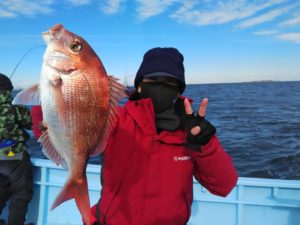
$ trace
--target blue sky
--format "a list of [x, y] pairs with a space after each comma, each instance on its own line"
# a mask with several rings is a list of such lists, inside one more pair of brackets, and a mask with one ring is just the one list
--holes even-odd
[[45, 31], [57, 23], [61, 23], [69, 30], [81, 36], [87, 40], [100, 57], [108, 73], [113, 75], [131, 84], [145, 52], [149, 49], [155, 47], [176, 47], [182, 52], [185, 58], [186, 79], [187, 83], [221, 83], [266, 80], [300, 80], [300, 1], [290, 0], [162, 0], [48, 0], [41, 1], [25, 0], [0, 0], [0, 52], [1, 72], [10, 76], [21, 58], [32, 48], [17, 68], [12, 78], [15, 87], [26, 87], [39, 81], [42, 58], [45, 47], [41, 37], [41, 32]]

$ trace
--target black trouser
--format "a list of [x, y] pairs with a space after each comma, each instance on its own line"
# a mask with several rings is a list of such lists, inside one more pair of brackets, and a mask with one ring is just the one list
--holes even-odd
[[6, 202], [10, 199], [9, 215], [8, 220], [8, 225], [24, 225], [25, 220], [29, 201], [31, 200], [33, 192], [33, 170], [31, 162], [28, 153], [24, 152], [22, 160], [0, 160], [0, 214], [1, 214]]

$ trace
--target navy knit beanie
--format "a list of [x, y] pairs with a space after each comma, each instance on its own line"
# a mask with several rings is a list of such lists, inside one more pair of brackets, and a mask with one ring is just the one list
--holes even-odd
[[6, 90], [11, 91], [13, 90], [13, 86], [9, 78], [3, 74], [1, 72], [0, 75], [0, 90]]
[[174, 78], [178, 80], [180, 84], [180, 92], [183, 93], [186, 85], [185, 81], [184, 68], [183, 62], [184, 58], [182, 54], [175, 48], [161, 48], [157, 47], [149, 50], [144, 55], [143, 60], [138, 70], [136, 75], [134, 84], [136, 88], [141, 81], [144, 77], [165, 76]]

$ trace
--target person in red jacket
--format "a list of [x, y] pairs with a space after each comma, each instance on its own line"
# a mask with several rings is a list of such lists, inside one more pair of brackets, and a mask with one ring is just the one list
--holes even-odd
[[100, 200], [91, 210], [92, 224], [120, 225], [185, 225], [189, 220], [193, 198], [193, 176], [202, 185], [212, 193], [224, 197], [230, 192], [237, 182], [237, 174], [230, 157], [223, 149], [216, 135], [216, 128], [205, 119], [206, 109], [208, 102], [207, 98], [203, 99], [198, 111], [194, 115], [190, 100], [181, 96], [186, 86], [184, 73], [183, 56], [176, 48], [153, 48], [146, 52], [136, 76], [134, 84], [136, 89], [124, 107], [120, 109], [119, 119], [115, 129], [109, 140], [108, 145], [103, 154], [104, 160], [102, 175], [102, 190]]
[[[153, 48], [146, 52], [135, 78], [134, 84], [136, 89], [124, 106], [119, 108], [119, 119], [110, 137], [103, 155], [104, 162], [102, 166], [101, 177], [102, 191], [98, 203], [91, 208], [91, 225], [185, 225], [189, 220], [193, 198], [193, 176], [203, 186], [213, 194], [224, 197], [230, 193], [237, 181], [237, 173], [230, 157], [224, 150], [217, 137], [215, 127], [205, 119], [208, 101], [205, 97], [201, 103], [198, 111], [194, 113], [191, 107], [192, 100], [181, 96], [186, 87], [183, 62], [184, 56], [175, 48]], [[39, 108], [33, 107], [33, 123], [37, 125], [40, 120]], [[39, 128], [35, 125], [34, 130]]]

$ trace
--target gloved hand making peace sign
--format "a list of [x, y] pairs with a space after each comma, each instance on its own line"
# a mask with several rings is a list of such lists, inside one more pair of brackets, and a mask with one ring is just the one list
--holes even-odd
[[208, 99], [204, 98], [201, 103], [199, 107], [197, 115], [195, 115], [191, 107], [191, 105], [188, 99], [184, 99], [185, 116], [183, 118], [184, 127], [187, 131], [188, 135], [187, 136], [187, 146], [193, 149], [194, 150], [200, 150], [199, 146], [205, 145], [207, 144], [216, 132], [216, 128], [209, 122], [204, 118], [206, 114], [206, 108], [208, 103]]

